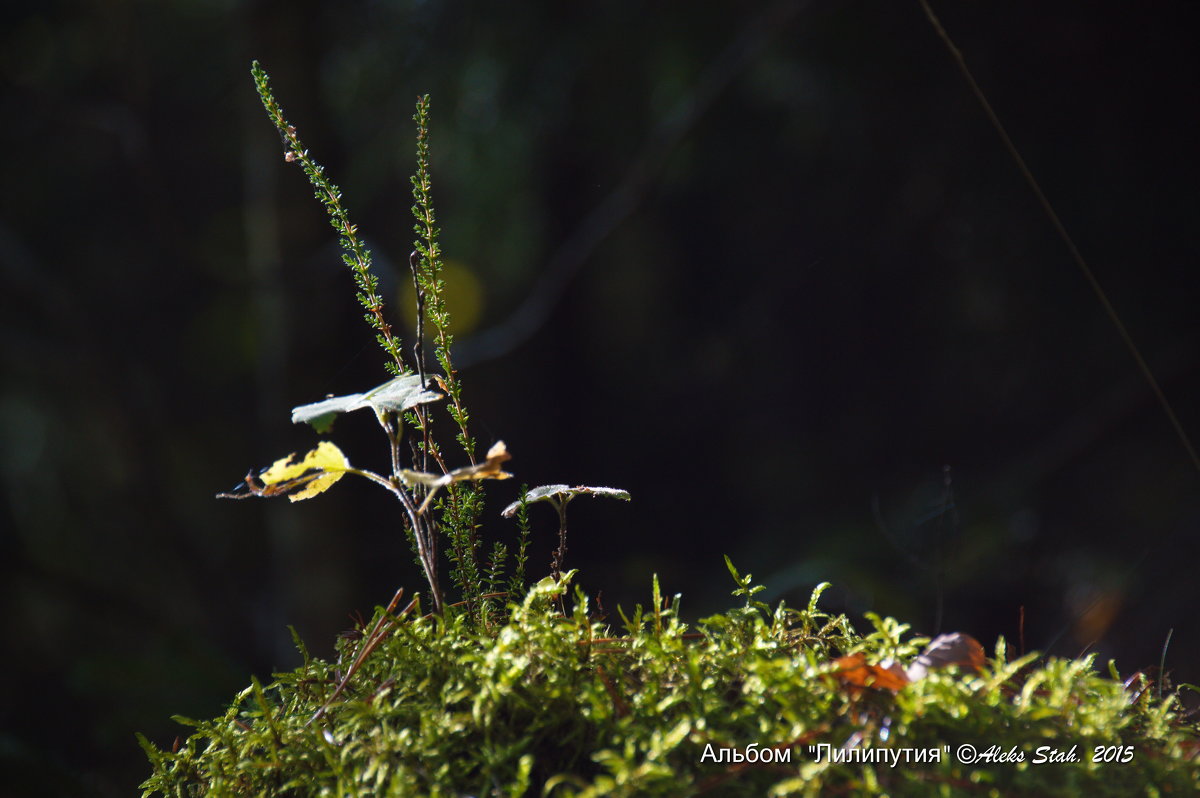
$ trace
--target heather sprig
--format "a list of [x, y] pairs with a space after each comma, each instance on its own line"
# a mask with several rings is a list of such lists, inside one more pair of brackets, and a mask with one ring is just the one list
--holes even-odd
[[315, 196], [325, 207], [344, 251], [343, 260], [353, 273], [357, 292], [356, 297], [365, 310], [365, 319], [376, 332], [376, 339], [391, 359], [385, 366], [394, 377], [409, 372], [405, 365], [400, 340], [396, 338], [383, 313], [384, 304], [378, 293], [378, 279], [372, 270], [371, 254], [358, 235], [357, 227], [350, 221], [348, 212], [343, 204], [341, 191], [325, 174], [324, 167], [314, 160], [302, 143], [294, 126], [288, 122], [270, 87], [268, 76], [256, 59], [252, 64], [252, 75], [259, 95], [270, 119], [278, 131], [285, 146], [285, 160], [300, 164], [315, 189]]

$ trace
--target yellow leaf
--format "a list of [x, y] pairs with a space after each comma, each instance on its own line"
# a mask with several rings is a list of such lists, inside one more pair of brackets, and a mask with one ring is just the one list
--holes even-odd
[[295, 453], [277, 461], [258, 478], [266, 488], [276, 487], [271, 493], [284, 493], [302, 486], [301, 490], [289, 493], [289, 499], [294, 502], [310, 498], [324, 492], [341, 478], [350, 466], [348, 460], [337, 446], [325, 440], [313, 449], [297, 462]]

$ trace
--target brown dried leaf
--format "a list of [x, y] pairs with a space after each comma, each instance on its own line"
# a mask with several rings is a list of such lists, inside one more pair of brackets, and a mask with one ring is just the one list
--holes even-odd
[[909, 680], [915, 681], [925, 677], [932, 670], [957, 665], [965, 672], [976, 672], [983, 667], [985, 660], [983, 647], [975, 638], [963, 633], [952, 633], [938, 636], [927, 645], [925, 649], [908, 667], [906, 673]]
[[895, 692], [907, 685], [910, 680], [898, 663], [886, 661], [874, 665], [869, 664], [864, 654], [858, 653], [839, 658], [833, 662], [835, 669], [831, 673], [848, 691], [857, 694], [865, 688]]

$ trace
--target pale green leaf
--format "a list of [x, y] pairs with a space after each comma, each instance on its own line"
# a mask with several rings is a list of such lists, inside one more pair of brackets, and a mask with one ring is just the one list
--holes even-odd
[[[292, 423], [309, 423], [320, 433], [328, 432], [337, 414], [349, 412], [369, 407], [378, 412], [388, 411], [399, 413], [421, 404], [440, 400], [442, 395], [421, 385], [420, 377], [416, 373], [395, 378], [367, 392], [328, 398], [318, 402], [295, 407], [292, 411]], [[435, 378], [431, 375], [426, 375], [427, 384]]]
[[[549, 501], [556, 506], [560, 501], [564, 503], [579, 495], [605, 496], [630, 502], [630, 494], [625, 490], [607, 487], [583, 486], [570, 487], [564, 484], [552, 484], [538, 487], [528, 490], [525, 500], [527, 504], [539, 501]], [[520, 501], [509, 504], [502, 512], [503, 517], [512, 517], [520, 505]]]

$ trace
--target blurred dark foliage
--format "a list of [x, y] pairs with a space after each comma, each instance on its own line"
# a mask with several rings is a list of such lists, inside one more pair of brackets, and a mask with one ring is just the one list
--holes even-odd
[[[694, 617], [729, 603], [723, 553], [793, 604], [828, 579], [830, 608], [900, 615], [923, 633], [957, 630], [1068, 656], [1095, 650], [1128, 671], [1157, 665], [1169, 629], [1175, 629], [1166, 664], [1177, 680], [1200, 680], [1194, 542], [1200, 531], [1200, 478], [1088, 287], [1015, 170], [916, 3], [676, 3], [168, 2], [33, 3], [8, 12], [0, 48], [4, 191], [0, 201], [2, 323], [0, 613], [6, 657], [0, 723], [1, 794], [128, 795], [147, 770], [132, 732], [166, 743], [184, 731], [169, 715], [212, 716], [250, 677], [296, 664], [286, 623], [323, 656], [351, 616], [421, 583], [388, 496], [351, 479], [311, 504], [214, 501], [248, 469], [312, 444], [311, 431], [288, 424], [291, 406], [382, 382], [382, 357], [361, 319], [331, 231], [298, 168], [287, 163], [248, 78], [250, 59], [261, 59], [292, 122], [338, 184], [377, 257], [386, 289], [401, 302], [411, 241], [412, 100], [432, 93], [434, 180], [455, 298], [478, 280], [484, 305], [473, 329], [459, 330], [466, 394], [483, 444], [507, 440], [518, 480], [492, 485], [488, 538], [512, 534], [497, 513], [523, 482], [613, 485], [631, 490], [634, 503], [577, 502], [567, 563], [608, 610], [647, 601], [652, 572]], [[1200, 436], [1200, 329], [1197, 324], [1197, 6], [1186, 3], [941, 3], [945, 22], [1192, 433]], [[355, 463], [381, 466], [385, 451], [370, 419], [344, 419], [334, 434]], [[548, 567], [555, 520], [535, 507], [536, 562]]]

